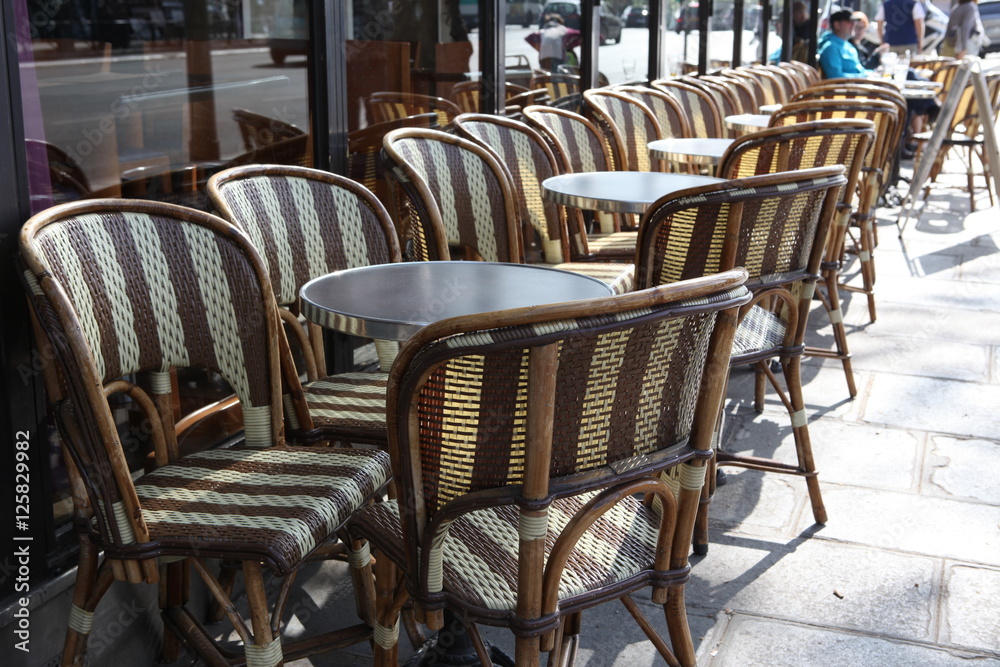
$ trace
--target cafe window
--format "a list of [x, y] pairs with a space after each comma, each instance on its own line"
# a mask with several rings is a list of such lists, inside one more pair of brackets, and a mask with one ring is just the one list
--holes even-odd
[[[74, 2], [14, 0], [18, 58], [31, 210], [34, 214], [58, 203], [102, 197], [128, 197], [160, 200], [208, 210], [207, 178], [230, 165], [262, 162], [310, 165], [312, 161], [308, 84], [309, 0], [114, 0]], [[69, 484], [54, 427], [45, 423], [52, 473], [47, 482], [56, 547], [67, 547], [74, 542]], [[127, 396], [115, 395], [110, 399], [131, 469], [138, 472], [146, 465], [150, 439], [148, 425]], [[206, 374], [178, 372], [177, 412], [183, 415], [232, 393], [228, 387]], [[218, 431], [204, 434], [204, 440], [218, 442]], [[238, 429], [238, 419], [217, 427]], [[129, 378], [142, 385], [145, 378]]]

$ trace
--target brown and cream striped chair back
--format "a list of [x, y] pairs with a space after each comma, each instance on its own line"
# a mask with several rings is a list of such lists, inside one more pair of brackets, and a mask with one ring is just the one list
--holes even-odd
[[[584, 229], [577, 227], [574, 241], [575, 251], [571, 252], [565, 208], [543, 198], [541, 184], [545, 179], [561, 173], [561, 166], [541, 135], [522, 122], [497, 116], [482, 114], [464, 114], [455, 119], [456, 133], [493, 151], [507, 169], [516, 197], [525, 234], [524, 245], [527, 259], [553, 264], [565, 261], [572, 255], [586, 255], [586, 238]], [[526, 238], [529, 232], [534, 238]]]
[[209, 180], [209, 195], [221, 216], [237, 225], [251, 237], [266, 265], [285, 324], [295, 336], [304, 355], [308, 380], [317, 380], [327, 365], [322, 344], [322, 330], [310, 323], [308, 335], [296, 316], [299, 290], [309, 281], [331, 272], [364, 266], [401, 261], [400, 247], [389, 215], [375, 196], [363, 186], [347, 178], [319, 170], [278, 165], [255, 165], [225, 170]]
[[414, 93], [408, 93], [387, 91], [373, 93], [368, 100], [368, 108], [374, 122], [380, 123], [426, 113], [435, 113], [438, 117], [438, 125], [445, 127], [449, 126], [452, 120], [463, 112], [460, 106], [449, 100], [439, 97]]
[[[471, 624], [507, 625], [515, 633], [517, 664], [539, 664], [539, 642], [557, 665], [563, 643], [550, 638], [565, 616], [652, 585], [654, 603], [666, 606], [672, 653], [661, 639], [657, 645], [668, 664], [695, 664], [683, 606], [683, 580], [687, 579], [691, 520], [698, 504], [713, 429], [724, 388], [725, 368], [737, 307], [747, 300], [740, 269], [715, 276], [620, 296], [462, 318], [426, 327], [407, 343], [393, 372], [389, 391], [398, 498], [356, 513], [350, 531], [367, 538], [402, 570], [403, 586], [427, 614], [430, 627], [439, 627], [441, 610], [450, 607]], [[658, 475], [671, 467], [681, 468], [680, 483], [672, 487]], [[376, 646], [376, 662], [394, 654], [394, 643]], [[650, 494], [661, 501], [657, 509], [647, 508], [636, 494]], [[392, 628], [397, 610], [388, 606], [380, 622]], [[401, 591], [389, 589], [381, 599], [391, 602]]]
[[444, 132], [418, 129], [399, 129], [391, 132], [384, 138], [384, 154], [390, 180], [399, 188], [409, 222], [413, 257], [418, 260], [448, 260], [454, 257], [477, 260], [521, 263], [523, 256], [518, 221], [518, 208], [507, 182], [507, 171], [492, 152], [476, 143]]
[[[248, 664], [280, 664], [282, 653], [281, 638], [272, 637], [269, 606], [261, 579], [262, 565], [278, 576], [288, 576], [388, 479], [388, 457], [380, 451], [325, 451], [284, 443], [281, 395], [284, 348], [270, 278], [250, 239], [225, 221], [204, 213], [161, 202], [97, 199], [50, 208], [24, 224], [20, 241], [23, 278], [41, 331], [52, 349], [65, 398], [55, 415], [73, 462], [68, 467], [75, 488], [86, 491], [74, 497], [80, 532], [81, 558], [66, 644], [67, 665], [81, 663], [95, 608], [113, 576], [133, 582], [158, 583], [161, 564], [187, 558], [202, 575], [223, 610], [234, 605], [202, 560], [208, 557], [242, 560], [254, 628], [239, 620]], [[242, 445], [181, 455], [173, 434], [170, 370], [176, 367], [195, 367], [217, 372], [229, 383], [241, 402], [245, 439]], [[155, 469], [134, 480], [108, 398], [116, 393], [126, 394], [138, 407], [150, 428]], [[199, 651], [211, 642], [191, 626], [179, 629]], [[137, 373], [149, 373], [152, 396], [134, 380]], [[104, 550], [105, 563], [98, 568], [98, 550]]]
[[679, 138], [691, 136], [691, 130], [684, 110], [673, 96], [651, 87], [634, 86], [621, 86], [614, 89], [643, 103], [652, 111], [659, 125], [662, 138]]
[[714, 138], [723, 137], [723, 131], [721, 114], [711, 94], [687, 83], [671, 79], [660, 79], [652, 82], [651, 86], [674, 96], [683, 108], [687, 117], [693, 137], [706, 138]]
[[637, 171], [658, 171], [660, 166], [651, 160], [647, 146], [649, 142], [662, 138], [660, 126], [651, 110], [642, 102], [624, 93], [602, 89], [595, 89], [584, 92], [584, 99], [588, 114], [609, 138], [610, 145], [620, 147], [622, 158], [618, 161], [624, 170]]
[[546, 106], [536, 106], [524, 108], [525, 122], [538, 131], [546, 138], [555, 155], [562, 160], [566, 171], [577, 173], [615, 170], [615, 164], [610, 149], [601, 132], [591, 121], [579, 114]]
[[563, 100], [573, 99], [581, 94], [581, 80], [579, 76], [573, 74], [559, 73], [543, 73], [532, 76], [529, 85], [529, 89], [546, 89], [553, 104]]

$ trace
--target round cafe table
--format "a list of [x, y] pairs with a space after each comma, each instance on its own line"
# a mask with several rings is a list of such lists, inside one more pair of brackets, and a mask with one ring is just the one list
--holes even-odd
[[452, 317], [576, 300], [609, 296], [613, 293], [611, 287], [595, 278], [544, 266], [470, 261], [406, 262], [355, 268], [331, 273], [308, 282], [300, 289], [300, 308], [306, 318], [326, 328], [363, 337], [386, 340], [405, 341], [427, 324]]
[[738, 114], [725, 117], [724, 121], [727, 128], [735, 130], [739, 132], [746, 133], [756, 132], [769, 126], [770, 119], [770, 115], [766, 114]]
[[658, 172], [608, 171], [565, 174], [548, 178], [542, 182], [543, 197], [558, 204], [582, 209], [618, 213], [642, 213], [659, 198], [677, 191], [718, 182], [723, 179], [705, 176]]
[[783, 107], [783, 105], [779, 103], [772, 104], [760, 105], [759, 110], [760, 114], [765, 115], [772, 115]]
[[690, 164], [717, 165], [725, 152], [734, 140], [727, 138], [670, 138], [649, 142], [648, 147], [651, 158]]

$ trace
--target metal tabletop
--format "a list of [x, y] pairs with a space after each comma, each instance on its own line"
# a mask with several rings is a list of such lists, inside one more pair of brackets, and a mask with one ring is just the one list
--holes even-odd
[[543, 197], [558, 204], [589, 210], [623, 213], [643, 213], [649, 205], [665, 195], [684, 189], [706, 185], [723, 180], [714, 177], [656, 172], [609, 171], [566, 174], [549, 178], [542, 182]]
[[718, 164], [721, 157], [734, 140], [727, 138], [670, 138], [649, 142], [648, 149], [652, 158], [677, 162], [712, 165]]
[[301, 312], [307, 319], [327, 328], [369, 338], [404, 341], [429, 323], [458, 316], [607, 296], [612, 294], [612, 288], [595, 278], [543, 266], [468, 261], [464, 262], [409, 262], [362, 267], [331, 273], [308, 282], [300, 291]]
[[770, 104], [760, 105], [759, 110], [760, 114], [765, 115], [772, 115], [783, 107], [783, 104], [777, 103], [775, 104]]
[[770, 120], [770, 115], [764, 114], [738, 114], [725, 117], [725, 124], [727, 128], [747, 133], [751, 132], [755, 132], [768, 127]]

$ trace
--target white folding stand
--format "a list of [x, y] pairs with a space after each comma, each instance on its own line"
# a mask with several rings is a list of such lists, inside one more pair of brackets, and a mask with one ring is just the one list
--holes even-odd
[[971, 75], [977, 105], [980, 115], [980, 125], [985, 143], [985, 153], [994, 181], [994, 190], [1000, 194], [1000, 154], [993, 119], [993, 110], [983, 69], [978, 59], [966, 59], [962, 63], [953, 81], [943, 104], [930, 139], [922, 152], [922, 159], [915, 167], [908, 194], [904, 198], [897, 222], [900, 239], [910, 218], [918, 218], [923, 209], [922, 203], [918, 205], [918, 196], [929, 177], [934, 160], [944, 141], [946, 135], [950, 130], [953, 118], [964, 90]]

